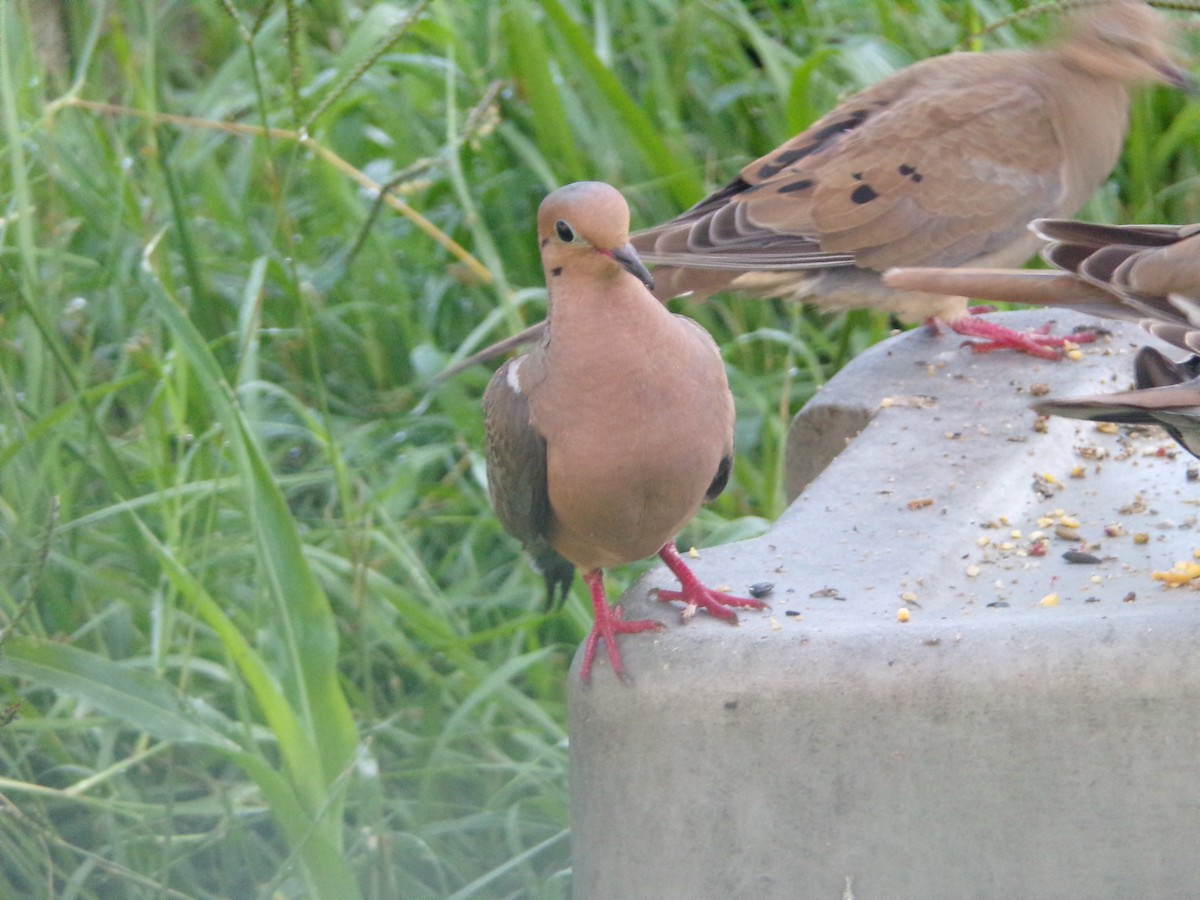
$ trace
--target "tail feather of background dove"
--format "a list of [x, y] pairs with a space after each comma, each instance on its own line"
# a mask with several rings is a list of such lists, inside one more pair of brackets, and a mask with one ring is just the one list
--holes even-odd
[[[1193, 355], [1200, 353], [1200, 225], [1104, 225], [1058, 220], [1039, 220], [1031, 224], [1031, 232], [1049, 241], [1042, 254], [1056, 271], [937, 269], [895, 269], [885, 274], [885, 281], [904, 289], [961, 293], [988, 300], [1024, 302], [1079, 308], [1097, 315], [1137, 322], [1157, 337]], [[1200, 456], [1200, 354], [1175, 361], [1149, 346], [1139, 349], [1133, 370], [1136, 390], [1039, 402], [1032, 407], [1041, 414], [1129, 424], [1160, 424], [1193, 455]]]

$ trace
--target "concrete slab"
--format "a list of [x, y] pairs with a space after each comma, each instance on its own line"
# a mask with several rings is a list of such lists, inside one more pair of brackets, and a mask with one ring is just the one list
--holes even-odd
[[[1160, 432], [1103, 434], [1093, 424], [1051, 419], [1039, 434], [1027, 406], [1037, 390], [1061, 397], [1128, 386], [1135, 347], [1151, 340], [1135, 327], [1116, 326], [1112, 342], [1086, 349], [1081, 362], [1045, 363], [1007, 353], [978, 355], [920, 329], [887, 341], [856, 360], [800, 413], [788, 450], [793, 485], [808, 485], [764, 538], [702, 551], [694, 566], [703, 580], [742, 592], [755, 582], [773, 582], [770, 612], [745, 614], [737, 628], [699, 616], [685, 625], [646, 595], [672, 581], [664, 568], [647, 573], [623, 599], [629, 617], [658, 616], [672, 625], [664, 634], [626, 637], [620, 646], [635, 685], [623, 688], [598, 656], [590, 689], [570, 680], [574, 892], [577, 898], [1060, 898], [1200, 896], [1200, 604], [1191, 588], [1168, 589], [1151, 577], [1199, 549], [1196, 462]], [[1025, 328], [1055, 317], [1060, 329], [1092, 319], [1042, 311], [1000, 314], [1004, 323]], [[1071, 563], [1061, 555], [1084, 545], [1099, 563]]]

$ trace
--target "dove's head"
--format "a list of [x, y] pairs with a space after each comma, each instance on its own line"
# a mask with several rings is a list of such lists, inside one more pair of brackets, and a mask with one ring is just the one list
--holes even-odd
[[1091, 74], [1128, 84], [1158, 82], [1191, 91], [1196, 90], [1195, 78], [1175, 59], [1168, 20], [1141, 0], [1106, 0], [1085, 6], [1068, 19], [1067, 36], [1062, 45], [1062, 52], [1078, 66]]
[[630, 210], [621, 193], [609, 185], [601, 182], [576, 182], [555, 190], [543, 200], [538, 212], [538, 239], [547, 278], [557, 277], [564, 269], [591, 272], [599, 276], [616, 274], [621, 269], [633, 275], [649, 289], [653, 287], [652, 278], [629, 241]]

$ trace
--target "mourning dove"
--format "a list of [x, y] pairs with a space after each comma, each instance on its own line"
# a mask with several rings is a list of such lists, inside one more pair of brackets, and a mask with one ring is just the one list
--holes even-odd
[[[1200, 353], [1200, 224], [1184, 226], [1156, 225], [1111, 226], [1059, 220], [1039, 220], [1031, 224], [1031, 231], [1050, 242], [1041, 254], [1057, 271], [948, 269], [894, 269], [885, 274], [885, 282], [898, 288], [961, 294], [992, 300], [1067, 306], [1104, 316], [1136, 321], [1160, 338], [1190, 353]], [[1036, 403], [1033, 407], [1038, 413], [1128, 424], [1160, 424], [1193, 455], [1200, 456], [1200, 355], [1176, 363], [1152, 347], [1142, 347], [1135, 358], [1135, 383], [1138, 390]]]
[[949, 54], [917, 63], [854, 96], [782, 146], [745, 167], [732, 182], [675, 219], [634, 236], [633, 243], [645, 261], [655, 265], [656, 295], [663, 299], [686, 293], [701, 297], [719, 290], [806, 300], [823, 308], [878, 307], [909, 321], [942, 322], [960, 333], [985, 338], [982, 350], [1003, 346], [1054, 359], [1062, 338], [1021, 334], [970, 315], [966, 298], [896, 290], [881, 282], [880, 273], [893, 266], [1016, 266], [1030, 257], [1037, 243], [1025, 226], [1033, 218], [1073, 215], [1107, 177], [1118, 159], [1128, 124], [1129, 86], [1146, 81], [1186, 86], [1190, 77], [1170, 58], [1167, 21], [1143, 2], [1111, 0], [1086, 7], [1070, 17], [1065, 38], [1042, 50]]
[[[1066, 37], [1042, 50], [953, 53], [916, 63], [852, 97], [780, 147], [746, 166], [734, 180], [678, 217], [634, 235], [632, 241], [643, 261], [655, 265], [656, 296], [663, 300], [688, 293], [697, 300], [720, 290], [807, 301], [826, 309], [877, 307], [914, 322], [944, 323], [957, 332], [986, 339], [977, 349], [1009, 347], [1053, 359], [1063, 338], [1021, 334], [971, 315], [965, 298], [895, 290], [882, 283], [879, 274], [892, 266], [1016, 266], [1032, 255], [1037, 243], [1025, 227], [1033, 218], [1072, 216], [1108, 176], [1119, 157], [1128, 125], [1129, 85], [1150, 81], [1190, 88], [1192, 79], [1171, 57], [1167, 20], [1141, 1], [1111, 0], [1087, 6], [1069, 17]], [[539, 335], [540, 323], [457, 364], [445, 377]]]
[[558, 189], [545, 198], [538, 212], [538, 236], [549, 297], [547, 328], [540, 341], [526, 354], [508, 361], [493, 376], [484, 395], [489, 490], [501, 524], [528, 547], [543, 569], [551, 596], [569, 588], [573, 565], [582, 569], [592, 597], [596, 620], [586, 642], [580, 676], [587, 682], [598, 642], [602, 637], [615, 674], [625, 677], [615, 635], [662, 628], [655, 620], [625, 621], [606, 601], [601, 570], [657, 553], [681, 582], [681, 591], [658, 591], [659, 600], [684, 600], [687, 614], [698, 608], [735, 623], [734, 607], [763, 608], [761, 601], [730, 596], [704, 587], [685, 564], [671, 541], [705, 501], [718, 495], [725, 486], [732, 464], [734, 408], [720, 353], [712, 338], [694, 321], [668, 312], [648, 290], [653, 281], [628, 240], [629, 210], [619, 191], [601, 182], [580, 182]]

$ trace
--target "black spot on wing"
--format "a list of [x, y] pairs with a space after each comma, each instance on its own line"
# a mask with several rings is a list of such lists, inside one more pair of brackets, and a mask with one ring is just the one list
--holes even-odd
[[563, 269], [560, 265], [560, 267], [556, 267], [550, 271], [553, 277], [559, 277], [562, 273]]
[[915, 183], [920, 183], [924, 177], [918, 171], [916, 167], [908, 164], [901, 164], [898, 169], [899, 174], [908, 178]]
[[851, 200], [857, 204], [865, 204], [870, 202], [878, 197], [877, 192], [872, 189], [869, 184], [864, 183], [857, 187], [851, 194]]
[[777, 188], [777, 192], [781, 194], [800, 191], [812, 187], [813, 183], [812, 179], [801, 179]]
[[[694, 220], [701, 217], [712, 209], [721, 207], [729, 200], [743, 193], [755, 190], [759, 185], [751, 185], [739, 176], [721, 189], [706, 197], [668, 224], [675, 224]], [[649, 229], [651, 233], [658, 229]]]
[[773, 158], [772, 163], [782, 168], [788, 166], [810, 155], [814, 150], [813, 144], [791, 149], [778, 154]]
[[845, 118], [829, 124], [815, 133], [813, 137], [814, 142], [823, 144], [833, 137], [858, 127], [867, 118], [868, 110], [860, 109], [852, 112]]
[[764, 179], [770, 178], [789, 166], [811, 155], [824, 149], [832, 143], [836, 137], [859, 126], [867, 118], [868, 110], [856, 110], [845, 117], [827, 125], [809, 135], [809, 140], [805, 144], [782, 151], [773, 157], [757, 171], [757, 176]]

